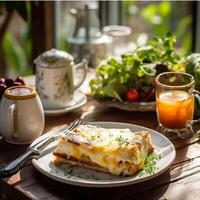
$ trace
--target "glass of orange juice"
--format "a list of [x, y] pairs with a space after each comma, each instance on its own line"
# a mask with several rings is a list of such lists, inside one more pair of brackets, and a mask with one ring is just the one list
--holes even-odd
[[195, 82], [193, 76], [189, 74], [185, 73], [177, 72], [166, 72], [157, 76], [156, 81], [156, 106], [157, 118], [159, 123], [160, 131], [171, 139], [179, 137], [180, 138], [185, 138], [193, 135], [193, 131], [192, 127], [193, 123], [200, 120], [193, 120], [194, 108], [194, 94], [198, 91], [194, 90], [195, 86]]

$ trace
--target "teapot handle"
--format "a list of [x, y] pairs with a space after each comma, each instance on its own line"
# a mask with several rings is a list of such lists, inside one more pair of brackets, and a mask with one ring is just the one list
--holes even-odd
[[80, 68], [81, 69], [83, 70], [83, 73], [79, 79], [79, 81], [75, 84], [74, 85], [74, 90], [75, 90], [80, 87], [80, 86], [84, 81], [86, 77], [87, 69], [88, 65], [87, 64], [87, 60], [83, 59], [79, 64], [75, 65], [75, 71]]

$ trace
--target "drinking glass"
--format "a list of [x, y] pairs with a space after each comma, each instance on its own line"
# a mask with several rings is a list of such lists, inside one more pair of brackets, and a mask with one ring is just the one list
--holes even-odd
[[123, 54], [127, 52], [129, 50], [128, 47], [128, 40], [130, 36], [132, 33], [132, 29], [130, 27], [126, 26], [115, 25], [111, 25], [103, 28], [103, 30], [104, 34], [109, 36], [112, 37], [112, 52], [111, 52], [113, 56], [119, 57]]
[[193, 127], [194, 123], [200, 122], [200, 120], [193, 120], [194, 110], [194, 95], [199, 95], [198, 91], [194, 90], [195, 86], [195, 81], [192, 75], [186, 73], [176, 72], [166, 72], [157, 76], [156, 81], [156, 107], [157, 117], [159, 124], [160, 131], [164, 134], [170, 139], [179, 138], [184, 138], [192, 136], [194, 134]]

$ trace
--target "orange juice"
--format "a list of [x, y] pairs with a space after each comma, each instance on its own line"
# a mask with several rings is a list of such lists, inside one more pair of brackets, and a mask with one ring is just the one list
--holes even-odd
[[188, 121], [193, 119], [194, 107], [194, 97], [186, 92], [184, 91], [175, 90], [171, 91], [161, 92], [158, 96], [156, 100], [157, 110], [158, 122], [166, 128], [173, 129], [180, 129], [185, 128]]

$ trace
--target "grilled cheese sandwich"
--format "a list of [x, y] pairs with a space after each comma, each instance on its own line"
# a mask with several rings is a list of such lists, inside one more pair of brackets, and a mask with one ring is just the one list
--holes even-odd
[[69, 163], [73, 165], [77, 165], [102, 171], [111, 173], [115, 175], [132, 175], [139, 171], [144, 165], [144, 157], [152, 152], [153, 149], [151, 141], [151, 135], [146, 131], [133, 132], [129, 129], [111, 129], [98, 127], [90, 125], [81, 125], [75, 129], [65, 136], [61, 137], [57, 146], [54, 152], [54, 163]]

